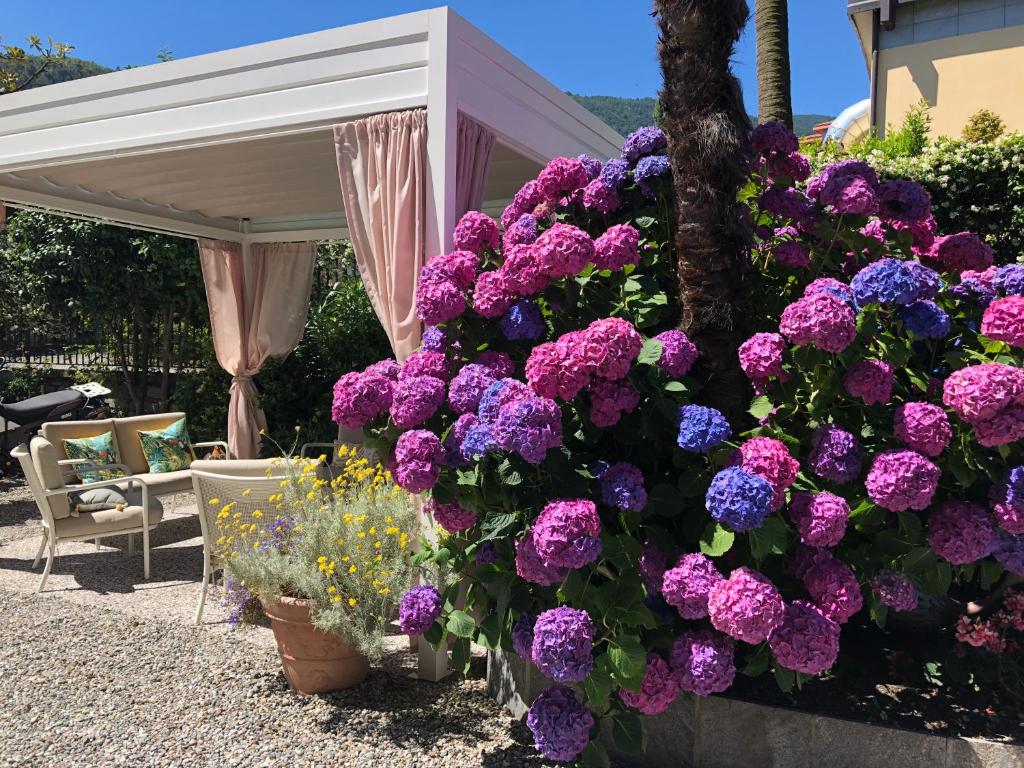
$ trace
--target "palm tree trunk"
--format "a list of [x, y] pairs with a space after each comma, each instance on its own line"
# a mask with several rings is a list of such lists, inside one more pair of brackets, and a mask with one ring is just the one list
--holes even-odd
[[737, 348], [745, 339], [749, 314], [745, 277], [749, 264], [750, 230], [737, 202], [737, 194], [750, 172], [749, 125], [739, 85], [730, 70], [730, 58], [749, 13], [745, 0], [655, 0], [654, 7], [660, 29], [659, 56], [664, 78], [662, 127], [668, 139], [674, 189], [675, 244], [682, 330], [691, 337], [702, 353], [695, 374], [705, 382], [705, 399], [731, 419], [742, 419], [751, 394], [738, 363]]
[[756, 61], [758, 92], [758, 122], [781, 121], [792, 130], [793, 120], [791, 98], [791, 81], [788, 38], [788, 9], [787, 0], [756, 0], [755, 11], [756, 45]]

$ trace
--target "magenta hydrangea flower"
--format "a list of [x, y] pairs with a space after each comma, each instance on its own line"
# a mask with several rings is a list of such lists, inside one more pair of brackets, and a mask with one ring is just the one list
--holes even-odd
[[561, 198], [585, 186], [589, 180], [588, 174], [585, 166], [578, 158], [554, 157], [542, 170], [536, 180], [536, 187], [543, 200], [554, 203], [558, 202]]
[[594, 253], [593, 262], [598, 269], [605, 269], [613, 271], [619, 270], [627, 265], [639, 263], [639, 233], [634, 227], [628, 224], [616, 224], [611, 227], [594, 241]]
[[390, 409], [392, 402], [393, 381], [387, 377], [367, 371], [343, 374], [335, 384], [333, 389], [332, 416], [334, 422], [349, 429], [361, 429], [373, 420]]
[[857, 310], [854, 294], [852, 288], [847, 284], [833, 278], [825, 277], [820, 277], [808, 284], [805, 288], [803, 294], [805, 297], [823, 293], [830, 295], [838, 299], [855, 311]]
[[1024, 348], [1024, 296], [1008, 296], [994, 300], [985, 310], [981, 325], [981, 333], [992, 339], [1003, 341], [1017, 348]]
[[541, 397], [528, 397], [508, 404], [502, 407], [493, 426], [494, 441], [501, 450], [515, 452], [531, 464], [539, 464], [544, 458], [548, 450], [562, 445], [563, 438], [561, 409], [553, 400]]
[[954, 234], [936, 237], [929, 253], [929, 258], [940, 264], [948, 271], [960, 272], [965, 270], [984, 271], [993, 264], [993, 251], [979, 236], [971, 232], [961, 232]]
[[420, 278], [415, 293], [416, 314], [427, 325], [436, 325], [456, 318], [463, 314], [466, 308], [466, 298], [464, 292], [454, 281], [446, 279], [439, 279], [429, 280]]
[[806, 492], [795, 492], [792, 497], [789, 514], [804, 544], [814, 547], [834, 547], [841, 541], [845, 534], [850, 511], [849, 506], [845, 499], [829, 492], [810, 493]]
[[463, 508], [457, 501], [445, 504], [439, 503], [431, 497], [424, 504], [425, 511], [440, 525], [449, 533], [455, 533], [472, 528], [476, 523], [477, 517], [475, 512]]
[[506, 288], [518, 296], [525, 297], [535, 295], [544, 289], [549, 283], [549, 278], [542, 273], [540, 263], [529, 245], [523, 244], [507, 248], [504, 255], [505, 259], [498, 271], [503, 275]]
[[655, 339], [662, 344], [662, 352], [657, 364], [662, 368], [673, 378], [679, 378], [687, 374], [699, 355], [696, 345], [689, 338], [686, 334], [678, 330], [669, 330], [656, 335]]
[[441, 595], [433, 585], [420, 585], [412, 586], [402, 597], [399, 607], [399, 625], [402, 632], [411, 636], [421, 635], [428, 630], [441, 614], [443, 603]]
[[937, 489], [941, 471], [934, 463], [914, 451], [902, 450], [893, 450], [880, 453], [876, 456], [868, 473], [865, 484], [869, 496], [874, 503], [889, 511], [900, 512], [910, 509], [923, 510], [929, 505]]
[[470, 211], [463, 215], [459, 221], [454, 231], [453, 240], [455, 247], [460, 250], [464, 250], [479, 254], [486, 248], [493, 250], [497, 249], [499, 241], [499, 233], [497, 224], [491, 217], [477, 211]]
[[772, 378], [777, 378], [783, 376], [783, 354], [787, 345], [782, 336], [776, 333], [756, 333], [740, 345], [738, 351], [740, 366], [748, 378], [756, 385], [762, 385]]
[[492, 371], [496, 378], [501, 379], [512, 377], [515, 373], [515, 364], [507, 353], [491, 350], [487, 350], [479, 354], [475, 360], [476, 364], [480, 365]]
[[540, 275], [553, 279], [576, 275], [589, 263], [593, 260], [595, 251], [594, 242], [586, 232], [574, 226], [563, 223], [556, 223], [541, 235], [530, 247], [532, 257], [536, 261]]
[[477, 425], [478, 419], [476, 414], [468, 413], [459, 416], [445, 437], [443, 444], [446, 453], [445, 460], [449, 466], [464, 466], [470, 463], [462, 454], [462, 448], [463, 442], [471, 429]]
[[645, 581], [649, 592], [660, 592], [663, 578], [667, 564], [667, 559], [664, 553], [651, 543], [647, 542], [639, 558], [639, 570]]
[[579, 568], [597, 558], [601, 551], [601, 523], [594, 503], [587, 499], [553, 501], [546, 505], [538, 517], [532, 529], [534, 547], [543, 562], [550, 567]]
[[782, 622], [784, 615], [784, 603], [778, 590], [765, 576], [750, 568], [742, 567], [733, 571], [728, 578], [712, 585], [708, 597], [708, 613], [713, 626], [733, 638], [751, 644], [758, 644], [767, 639], [773, 629]]
[[909, 224], [927, 219], [931, 214], [931, 200], [930, 195], [919, 183], [909, 180], [900, 179], [881, 182], [878, 196], [880, 205], [879, 216], [888, 221], [899, 221]]
[[624, 511], [638, 512], [643, 510], [647, 502], [647, 494], [644, 484], [644, 476], [640, 469], [634, 465], [627, 462], [618, 462], [609, 466], [599, 475], [603, 503]]
[[992, 418], [1008, 407], [1024, 405], [1024, 371], [1017, 367], [1000, 363], [986, 363], [963, 368], [952, 373], [944, 382], [943, 403], [954, 410], [962, 420], [972, 423]]
[[990, 418], [978, 420], [973, 423], [975, 437], [980, 445], [990, 448], [1013, 443], [1024, 438], [1024, 405], [1011, 405]]
[[536, 750], [547, 759], [567, 763], [572, 761], [583, 751], [590, 739], [590, 732], [595, 723], [593, 715], [578, 699], [576, 695], [570, 688], [563, 686], [553, 686], [544, 690], [534, 699], [526, 719], [527, 725], [533, 736]]
[[840, 626], [816, 606], [805, 601], [797, 600], [786, 606], [783, 622], [774, 629], [769, 637], [769, 646], [778, 663], [785, 668], [809, 675], [816, 675], [832, 667], [837, 657], [839, 648]]
[[765, 156], [772, 154], [788, 155], [799, 150], [799, 141], [795, 134], [782, 121], [767, 121], [754, 127], [750, 135], [751, 146], [754, 151]]
[[666, 602], [676, 608], [683, 619], [699, 619], [708, 615], [708, 597], [712, 587], [725, 579], [711, 560], [701, 553], [690, 553], [680, 557], [675, 566], [664, 572], [661, 584], [661, 590]]
[[648, 652], [647, 663], [640, 691], [634, 692], [623, 688], [619, 689], [619, 696], [626, 705], [634, 708], [646, 715], [656, 715], [666, 711], [678, 695], [680, 685], [669, 664], [658, 653]]
[[848, 394], [852, 397], [861, 399], [866, 405], [887, 403], [890, 398], [894, 381], [892, 365], [884, 361], [875, 359], [862, 359], [854, 363], [847, 371], [843, 379], [843, 384]]
[[539, 395], [551, 398], [560, 397], [565, 400], [572, 400], [586, 385], [589, 377], [583, 361], [574, 354], [575, 343], [581, 332], [576, 332], [564, 336], [554, 342], [549, 342], [535, 346], [531, 351], [525, 366], [525, 374], [531, 388]]
[[610, 215], [621, 207], [622, 201], [616, 189], [608, 184], [605, 180], [599, 178], [593, 180], [584, 188], [582, 200], [583, 206], [588, 209], [595, 210], [605, 215]]
[[388, 467], [398, 485], [411, 493], [420, 493], [429, 489], [437, 482], [444, 459], [444, 451], [438, 437], [427, 429], [406, 431], [397, 440], [392, 459]]
[[831, 424], [819, 428], [812, 434], [809, 461], [810, 469], [820, 477], [838, 483], [849, 482], [859, 476], [863, 462], [863, 449], [854, 435]]
[[544, 674], [558, 682], [581, 682], [588, 676], [593, 666], [593, 642], [595, 631], [593, 623], [587, 611], [564, 606], [541, 612], [534, 624], [531, 659]]
[[685, 632], [673, 642], [669, 658], [671, 667], [683, 690], [701, 696], [724, 692], [734, 683], [736, 671], [734, 661], [735, 646], [733, 640], [725, 634], [705, 627]]
[[580, 335], [572, 337], [571, 354], [581, 369], [598, 377], [611, 380], [624, 379], [643, 346], [643, 339], [630, 322], [621, 318], [610, 317], [592, 322]]
[[799, 552], [795, 563], [796, 575], [803, 580], [805, 586], [814, 603], [827, 616], [840, 624], [845, 623], [863, 607], [863, 597], [855, 574], [848, 566], [833, 555], [829, 550], [820, 548], [804, 548]]
[[480, 266], [480, 257], [471, 251], [463, 250], [458, 250], [453, 252], [436, 256], [429, 260], [421, 270], [419, 280], [423, 282], [450, 281], [460, 289], [469, 289], [473, 284]]
[[483, 394], [497, 379], [492, 370], [478, 364], [469, 364], [460, 369], [449, 385], [448, 400], [455, 412], [460, 414], [476, 412]]
[[785, 444], [773, 438], [763, 437], [757, 437], [747, 440], [730, 458], [730, 463], [737, 465], [746, 471], [762, 477], [772, 486], [772, 510], [781, 509], [785, 502], [785, 492], [795, 481], [800, 468], [799, 462], [791, 456]]
[[364, 372], [383, 376], [393, 381], [397, 381], [400, 368], [400, 366], [396, 360], [390, 358], [379, 361], [368, 366]]
[[777, 244], [774, 249], [774, 256], [776, 261], [782, 266], [789, 269], [801, 269], [810, 266], [810, 259], [809, 250], [807, 246], [800, 242], [794, 241], [785, 241]]
[[516, 297], [514, 293], [506, 282], [504, 274], [499, 270], [482, 273], [478, 278], [473, 295], [473, 309], [482, 317], [489, 319], [501, 317], [509, 309]]
[[856, 160], [847, 160], [827, 167], [816, 177], [808, 182], [807, 192], [824, 205], [831, 206], [837, 214], [866, 215], [876, 213], [879, 208], [879, 184], [877, 173], [866, 163]]
[[800, 345], [811, 344], [827, 352], [838, 353], [844, 350], [856, 337], [856, 319], [852, 309], [834, 296], [824, 293], [819, 293], [803, 297], [785, 308], [781, 317], [779, 331], [792, 342]]
[[398, 380], [402, 381], [412, 378], [427, 376], [439, 379], [446, 382], [450, 377], [450, 365], [446, 356], [440, 352], [420, 350], [412, 353], [403, 363], [398, 374]]
[[916, 610], [918, 604], [918, 593], [912, 581], [903, 574], [892, 571], [883, 571], [872, 580], [872, 589], [882, 605], [899, 612]]
[[639, 405], [641, 397], [639, 391], [627, 380], [610, 381], [603, 379], [596, 379], [587, 386], [587, 391], [590, 397], [591, 407], [589, 414], [594, 425], [601, 428], [608, 428], [618, 423], [623, 413], [631, 413]]
[[565, 579], [569, 572], [568, 568], [549, 566], [543, 562], [534, 545], [532, 530], [527, 530], [525, 536], [515, 544], [515, 563], [517, 575], [526, 581], [543, 586], [548, 586], [560, 583]]
[[404, 379], [394, 385], [390, 414], [392, 423], [400, 429], [409, 429], [423, 423], [434, 415], [445, 399], [446, 388], [444, 381], [429, 375]]
[[948, 417], [945, 411], [937, 405], [923, 402], [912, 402], [898, 406], [894, 415], [894, 434], [911, 449], [928, 456], [935, 457], [941, 454], [950, 442], [952, 432]]
[[936, 554], [955, 565], [964, 565], [972, 563], [990, 554], [996, 542], [994, 529], [986, 509], [976, 504], [964, 501], [947, 501], [928, 517], [928, 537], [930, 546]]

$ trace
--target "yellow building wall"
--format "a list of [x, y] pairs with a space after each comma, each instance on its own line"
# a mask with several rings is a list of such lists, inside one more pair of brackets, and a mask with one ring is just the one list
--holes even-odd
[[910, 107], [924, 98], [931, 106], [932, 130], [934, 135], [958, 136], [971, 115], [983, 108], [991, 109], [1002, 118], [1010, 131], [1024, 131], [1024, 25], [879, 50], [875, 127], [883, 136], [886, 124], [899, 125]]

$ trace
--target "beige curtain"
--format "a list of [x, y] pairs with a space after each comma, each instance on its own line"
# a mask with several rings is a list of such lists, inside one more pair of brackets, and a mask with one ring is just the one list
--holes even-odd
[[213, 340], [218, 362], [232, 377], [228, 418], [228, 441], [230, 452], [239, 458], [255, 458], [259, 455], [260, 430], [266, 427], [265, 416], [259, 405], [253, 377], [269, 357], [284, 357], [293, 350], [301, 338], [307, 317], [316, 251], [314, 243], [281, 243], [251, 244], [245, 254], [240, 243], [199, 239], [199, 248], [209, 307]]
[[426, 112], [422, 109], [382, 114], [334, 126], [337, 162], [347, 223], [361, 277], [377, 314], [388, 336], [397, 359], [404, 360], [420, 343], [420, 324], [415, 312], [415, 291], [417, 278], [424, 261], [426, 214]]
[[484, 191], [491, 154], [495, 143], [494, 133], [460, 112], [458, 118], [456, 199], [459, 217], [470, 210], [480, 210], [484, 201]]

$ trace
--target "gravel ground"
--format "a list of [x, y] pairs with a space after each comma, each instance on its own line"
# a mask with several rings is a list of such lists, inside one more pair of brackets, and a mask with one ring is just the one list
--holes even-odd
[[32, 594], [39, 575], [28, 569], [39, 534], [38, 513], [25, 489], [8, 480], [0, 480], [0, 739], [0, 766], [289, 766], [342, 765], [348, 768], [396, 768], [438, 766], [541, 766], [527, 731], [485, 694], [483, 659], [478, 657], [467, 680], [454, 675], [439, 684], [412, 680], [415, 659], [403, 637], [388, 638], [386, 657], [357, 689], [325, 696], [297, 697], [288, 691], [268, 628], [256, 627], [227, 632], [216, 594], [209, 599], [203, 627], [190, 624], [200, 578], [196, 557], [198, 525], [186, 507], [160, 525], [154, 538], [153, 579], [142, 581], [140, 552], [127, 557], [123, 541], [97, 551], [92, 544], [64, 544], [44, 594]]

